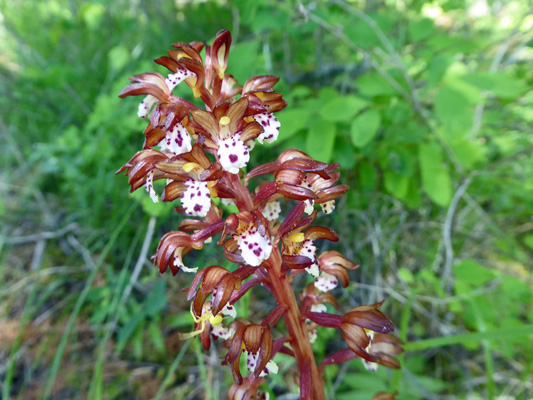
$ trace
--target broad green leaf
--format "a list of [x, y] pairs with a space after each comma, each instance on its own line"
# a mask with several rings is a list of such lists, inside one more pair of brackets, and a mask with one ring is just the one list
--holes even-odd
[[120, 71], [128, 62], [130, 58], [130, 54], [126, 47], [121, 45], [113, 47], [109, 52], [108, 55], [110, 68], [115, 71]]
[[449, 142], [456, 142], [465, 139], [468, 135], [472, 125], [473, 115], [473, 107], [465, 97], [458, 91], [444, 85], [439, 91], [435, 99], [435, 111], [442, 125], [445, 138]]
[[365, 100], [354, 96], [348, 95], [349, 96], [337, 97], [324, 104], [324, 105], [320, 111], [320, 115], [324, 120], [336, 122], [349, 121], [368, 104]]
[[352, 123], [351, 128], [351, 133], [352, 143], [357, 147], [363, 147], [367, 145], [376, 135], [381, 122], [381, 118], [379, 112], [374, 109], [370, 109], [365, 112], [357, 117]]
[[417, 42], [427, 38], [433, 34], [435, 30], [434, 25], [432, 19], [425, 18], [418, 21], [413, 21], [408, 24], [408, 31], [412, 42]]
[[376, 168], [369, 162], [363, 159], [358, 165], [358, 182], [360, 187], [362, 191], [367, 192], [373, 192], [375, 188], [377, 181], [377, 175]]
[[306, 137], [306, 141], [305, 145], [306, 151], [309, 155], [317, 160], [324, 162], [330, 162], [334, 145], [336, 132], [336, 125], [332, 122], [317, 118], [311, 127]]
[[286, 29], [286, 27], [290, 25], [290, 15], [283, 9], [279, 7], [261, 7], [257, 9], [255, 17], [254, 22], [251, 26], [254, 33], [259, 33], [265, 30], [278, 29]]
[[231, 64], [231, 74], [240, 82], [244, 83], [249, 78], [251, 73], [255, 72], [259, 57], [259, 41], [248, 41], [246, 42], [241, 42], [236, 44], [232, 44], [229, 56], [229, 60], [239, 60], [239, 62]]
[[335, 146], [334, 145], [335, 162], [340, 164], [341, 168], [346, 169], [352, 169], [355, 165], [356, 159], [356, 155], [352, 145], [346, 138], [342, 137], [336, 137]]
[[459, 142], [451, 143], [450, 147], [457, 159], [465, 169], [472, 169], [479, 163], [485, 159], [486, 147], [480, 142], [466, 139]]
[[453, 273], [456, 279], [475, 286], [477, 287], [485, 284], [500, 274], [498, 272], [487, 268], [481, 265], [473, 259], [465, 259], [455, 265], [453, 269]]
[[405, 282], [409, 284], [413, 283], [415, 279], [411, 271], [408, 269], [404, 267], [400, 267], [398, 270], [398, 274], [401, 279]]
[[409, 178], [404, 176], [400, 175], [393, 171], [385, 171], [384, 176], [384, 184], [387, 191], [399, 199], [403, 199], [407, 194], [409, 183]]
[[495, 94], [496, 96], [506, 98], [515, 98], [521, 94], [528, 90], [528, 85], [523, 81], [507, 74], [503, 72], [477, 72], [475, 73], [466, 74], [460, 78], [460, 79], [483, 90], [489, 91]]
[[435, 203], [441, 206], [447, 206], [451, 200], [452, 194], [451, 180], [447, 166], [443, 165], [441, 146], [435, 142], [430, 142], [425, 144], [421, 144], [419, 148], [418, 155], [422, 178], [422, 186], [424, 190]]
[[427, 67], [426, 71], [428, 83], [433, 86], [440, 82], [443, 77], [450, 66], [453, 62], [453, 56], [449, 54], [439, 54], [438, 56], [432, 57]]
[[381, 75], [377, 73], [365, 73], [356, 79], [356, 83], [359, 93], [363, 96], [367, 97], [371, 97], [383, 95], [393, 95], [397, 93], [395, 88]]
[[413, 209], [420, 207], [422, 199], [421, 200], [420, 185], [418, 179], [410, 178], [408, 188], [406, 195], [402, 199], [407, 206]]
[[296, 132], [305, 127], [311, 115], [311, 110], [302, 108], [296, 108], [284, 110], [276, 115], [276, 117], [281, 124], [279, 137], [278, 142], [281, 142], [293, 136]]

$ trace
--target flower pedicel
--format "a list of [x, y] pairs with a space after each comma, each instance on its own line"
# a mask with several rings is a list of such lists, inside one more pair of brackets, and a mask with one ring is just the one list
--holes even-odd
[[[174, 276], [179, 272], [196, 273], [188, 292], [195, 329], [182, 338], [199, 336], [204, 348], [209, 349], [212, 339], [226, 342], [228, 351], [221, 364], [230, 366], [235, 382], [228, 392], [228, 399], [268, 398], [257, 393], [267, 374], [278, 372], [274, 357], [280, 352], [295, 358], [299, 371], [300, 399], [325, 399], [322, 372], [325, 366], [360, 357], [369, 370], [375, 370], [379, 364], [392, 368], [399, 368], [399, 362], [392, 356], [402, 351], [398, 339], [387, 334], [393, 330], [392, 322], [378, 309], [382, 303], [357, 307], [343, 315], [328, 314], [326, 304], [338, 309], [339, 304], [331, 292], [340, 282], [345, 288], [350, 283], [347, 271], [358, 267], [334, 250], [316, 254], [319, 240], [338, 241], [337, 234], [325, 227], [312, 226], [319, 210], [328, 214], [334, 210], [335, 200], [349, 189], [344, 185], [336, 185], [339, 165], [323, 163], [296, 149], [285, 150], [276, 161], [261, 165], [243, 175], [255, 143], [275, 142], [281, 126], [275, 115], [287, 104], [273, 88], [280, 78], [273, 76], [254, 76], [239, 87], [233, 76], [226, 73], [232, 36], [228, 30], [221, 30], [210, 47], [200, 42], [174, 44], [168, 55], [154, 60], [171, 71], [166, 77], [157, 73], [144, 73], [130, 78], [131, 82], [119, 96], [145, 95], [138, 109], [138, 116], [148, 120], [143, 148], [117, 172], [126, 172], [132, 192], [144, 185], [153, 201], [180, 202], [175, 211], [187, 216], [176, 230], [163, 235], [153, 259], [162, 274], [169, 268]], [[250, 321], [237, 317], [234, 305], [252, 287], [270, 291], [278, 304], [262, 321]], [[218, 243], [229, 261], [236, 264], [233, 272], [219, 266], [187, 267], [183, 257], [192, 249], [198, 250], [214, 236], [219, 234]], [[319, 328], [339, 329], [349, 347], [327, 357], [318, 366], [311, 346]], [[173, 94], [174, 87], [186, 84], [203, 104], [202, 108]], [[297, 297], [292, 285], [293, 277], [299, 274], [308, 274], [311, 282]], [[217, 198], [224, 204], [234, 204], [239, 211], [225, 216]], [[240, 357], [245, 351], [249, 375], [243, 378], [239, 364]], [[273, 177], [249, 190], [250, 179], [266, 175]], [[284, 320], [287, 334], [277, 338], [280, 320]], [[158, 194], [153, 182], [165, 181], [164, 190]], [[285, 218], [281, 218], [283, 205], [288, 205]], [[204, 58], [199, 54], [205, 49]]]

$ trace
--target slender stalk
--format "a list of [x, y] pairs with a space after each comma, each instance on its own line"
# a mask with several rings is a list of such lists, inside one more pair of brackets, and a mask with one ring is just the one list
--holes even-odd
[[[290, 337], [290, 343], [293, 350], [301, 373], [308, 367], [310, 377], [309, 381], [310, 387], [306, 389], [310, 395], [312, 400], [325, 400], [325, 395], [322, 380], [317, 367], [309, 336], [305, 328], [305, 318], [301, 315], [294, 291], [286, 275], [281, 272], [282, 259], [280, 251], [278, 247], [274, 246], [269, 258], [264, 264], [266, 267], [272, 286], [272, 291], [278, 305], [285, 305], [288, 309], [282, 314]], [[233, 183], [236, 191], [244, 195], [243, 205], [250, 213], [253, 209], [253, 202], [250, 196], [246, 196], [249, 192], [240, 179], [233, 175]], [[301, 394], [305, 391], [303, 386], [307, 383], [301, 379], [300, 388]], [[269, 237], [274, 237], [269, 231]]]
[[[287, 306], [287, 310], [284, 312], [283, 317], [290, 336], [290, 343], [295, 355], [295, 357], [301, 372], [309, 367], [310, 375], [308, 392], [313, 400], [325, 400], [325, 395], [322, 380], [317, 367], [309, 336], [305, 328], [305, 319], [300, 313], [299, 307], [296, 300], [295, 294], [285, 274], [281, 274], [281, 254], [276, 246], [272, 251], [269, 261], [271, 262], [268, 269], [268, 273], [271, 280], [273, 293], [278, 304], [283, 304]], [[301, 393], [305, 391], [302, 385], [307, 384], [302, 380], [300, 385]]]

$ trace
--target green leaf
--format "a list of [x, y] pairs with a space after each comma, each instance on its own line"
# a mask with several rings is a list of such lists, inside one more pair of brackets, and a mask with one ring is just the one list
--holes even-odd
[[118, 333], [117, 344], [116, 352], [119, 353], [123, 350], [127, 343], [130, 338], [144, 319], [145, 315], [142, 313], [137, 313], [132, 316], [126, 323], [125, 325], [121, 327]]
[[451, 200], [452, 194], [451, 180], [447, 166], [444, 165], [442, 158], [442, 151], [440, 145], [434, 141], [426, 144], [421, 144], [419, 148], [418, 155], [421, 170], [422, 180], [422, 186], [424, 190], [433, 201], [438, 205], [443, 206], [447, 206]]
[[307, 136], [305, 145], [306, 151], [309, 155], [317, 160], [328, 163], [331, 159], [335, 139], [336, 131], [336, 125], [332, 122], [326, 121], [320, 118], [317, 118], [311, 127]]
[[155, 314], [165, 307], [168, 301], [167, 296], [165, 290], [165, 286], [166, 280], [161, 279], [156, 282], [150, 294], [146, 299], [144, 303], [144, 307], [143, 311], [146, 316], [151, 316]]
[[120, 71], [128, 62], [130, 58], [130, 54], [126, 47], [120, 45], [114, 47], [109, 51], [108, 55], [110, 68], [115, 71]]
[[366, 100], [349, 95], [350, 96], [337, 97], [325, 103], [320, 112], [320, 116], [325, 120], [334, 122], [349, 121], [368, 104]]
[[473, 168], [478, 164], [486, 159], [486, 147], [479, 141], [474, 141], [467, 139], [452, 143], [451, 142], [450, 146], [456, 158], [461, 164], [464, 168], [469, 170]]
[[165, 351], [164, 339], [160, 328], [158, 323], [156, 321], [152, 321], [148, 326], [148, 332], [149, 336], [155, 347], [158, 351], [163, 352]]
[[377, 181], [377, 173], [375, 168], [370, 162], [366, 161], [361, 161], [358, 166], [358, 179], [359, 185], [362, 191], [367, 192], [373, 192], [375, 188]]
[[521, 335], [533, 335], [533, 324], [519, 326], [517, 327], [510, 327], [482, 332], [460, 334], [434, 338], [413, 342], [407, 343], [403, 346], [404, 350], [408, 352], [435, 348], [449, 345], [469, 343], [478, 343], [482, 340], [487, 340], [507, 338], [512, 338]]
[[470, 284], [474, 286], [481, 286], [485, 284], [493, 279], [500, 274], [495, 271], [487, 268], [481, 265], [474, 260], [470, 259], [465, 259], [455, 265], [453, 269], [453, 273], [456, 279]]
[[498, 97], [507, 98], [515, 98], [529, 89], [526, 82], [509, 75], [503, 72], [475, 72], [477, 73], [464, 74], [460, 79], [480, 89], [492, 92]]
[[433, 34], [435, 30], [434, 25], [432, 19], [425, 18], [418, 21], [413, 21], [408, 24], [408, 31], [412, 42], [417, 42], [427, 38]]
[[374, 109], [370, 109], [365, 112], [357, 117], [351, 124], [351, 133], [352, 143], [357, 147], [363, 147], [367, 145], [376, 135], [381, 122], [381, 118], [379, 112]]
[[472, 124], [473, 114], [473, 110], [472, 106], [466, 97], [458, 91], [447, 86], [443, 86], [438, 92], [435, 99], [435, 111], [443, 127], [443, 132], [445, 137], [448, 142], [456, 142], [465, 139], [468, 135]]
[[385, 171], [384, 176], [384, 184], [387, 191], [399, 199], [403, 199], [408, 193], [409, 179], [407, 176], [400, 175], [393, 171]]
[[431, 58], [426, 70], [427, 78], [429, 85], [433, 86], [440, 82], [444, 76], [449, 67], [453, 64], [454, 59], [453, 55], [447, 54], [439, 54], [436, 56]]
[[356, 84], [359, 92], [362, 96], [369, 97], [373, 97], [383, 95], [393, 95], [397, 93], [395, 88], [381, 75], [377, 73], [366, 73], [356, 78]]
[[276, 117], [281, 124], [279, 137], [278, 142], [281, 142], [293, 136], [296, 132], [305, 127], [311, 115], [311, 110], [307, 109], [303, 109], [293, 108], [295, 109], [284, 110], [276, 115]]
[[352, 169], [355, 165], [356, 160], [356, 156], [352, 145], [346, 138], [342, 137], [336, 137], [335, 146], [334, 145], [335, 162], [340, 164], [341, 168], [348, 169]]
[[414, 282], [414, 277], [411, 271], [408, 269], [404, 267], [400, 267], [398, 270], [398, 274], [401, 279], [408, 284], [410, 284]]
[[250, 74], [256, 72], [256, 66], [259, 65], [258, 58], [259, 60], [259, 48], [260, 42], [254, 40], [252, 41], [242, 42], [232, 45], [231, 48], [229, 58], [231, 60], [239, 60], [239, 63], [232, 63], [231, 68], [231, 74], [240, 82], [244, 82], [249, 78]]

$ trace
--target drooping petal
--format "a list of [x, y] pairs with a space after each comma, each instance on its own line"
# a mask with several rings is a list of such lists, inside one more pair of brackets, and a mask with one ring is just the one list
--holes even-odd
[[187, 130], [181, 123], [177, 123], [171, 130], [167, 131], [165, 138], [160, 142], [161, 151], [168, 151], [176, 155], [182, 154], [191, 151], [192, 145], [191, 138]]
[[322, 272], [318, 278], [316, 280], [314, 284], [316, 288], [320, 290], [320, 291], [327, 292], [334, 289], [338, 284], [337, 278], [333, 275], [329, 274], [325, 272]]
[[156, 203], [159, 201], [158, 197], [153, 187], [153, 181], [154, 171], [152, 171], [147, 174], [147, 177], [145, 185], [146, 189], [150, 196], [153, 202]]
[[262, 144], [264, 142], [271, 143], [277, 140], [279, 133], [280, 123], [273, 114], [266, 113], [262, 113], [254, 116], [254, 118], [263, 128], [263, 132], [258, 136], [257, 140]]
[[248, 147], [240, 140], [238, 134], [230, 138], [221, 140], [219, 143], [219, 147], [218, 151], [219, 161], [225, 171], [235, 174], [237, 174], [241, 168], [246, 166], [250, 158]]
[[147, 95], [144, 99], [139, 105], [138, 112], [138, 117], [145, 119], [154, 103], [155, 103], [159, 100], [157, 98], [151, 95]]
[[209, 190], [206, 182], [199, 182], [192, 180], [187, 180], [185, 183], [188, 187], [181, 197], [182, 204], [187, 214], [192, 216], [205, 217], [207, 214], [211, 206], [211, 199]]

